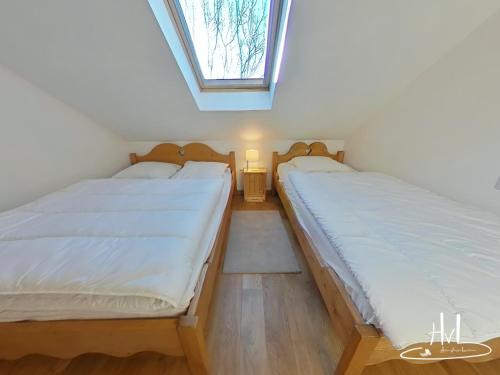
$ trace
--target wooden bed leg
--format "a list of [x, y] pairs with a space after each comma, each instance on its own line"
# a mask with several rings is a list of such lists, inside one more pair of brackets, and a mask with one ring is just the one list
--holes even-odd
[[379, 334], [375, 328], [369, 325], [355, 325], [351, 336], [342, 354], [334, 375], [361, 375], [361, 374], [367, 363], [380, 338]]
[[209, 375], [208, 356], [205, 344], [204, 330], [199, 322], [197, 316], [187, 316], [187, 315], [180, 318], [178, 329], [181, 344], [184, 350], [189, 368], [192, 375]]

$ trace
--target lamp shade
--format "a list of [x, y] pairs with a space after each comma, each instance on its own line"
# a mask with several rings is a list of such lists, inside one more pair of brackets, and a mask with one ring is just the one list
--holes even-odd
[[253, 162], [258, 161], [259, 159], [259, 154], [258, 150], [253, 149], [249, 149], [247, 150], [246, 151], [246, 161]]

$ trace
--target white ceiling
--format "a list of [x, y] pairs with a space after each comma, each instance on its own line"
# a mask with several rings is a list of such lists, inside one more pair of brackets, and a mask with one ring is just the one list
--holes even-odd
[[79, 1], [57, 0], [1, 0], [0, 5], [0, 62], [61, 100], [81, 111], [102, 125], [131, 140], [230, 139], [257, 136], [286, 139], [315, 138], [343, 138], [388, 100], [460, 42], [500, 7], [500, 0], [421, 0], [415, 1], [379, 0], [295, 0], [292, 6], [284, 63], [272, 111], [236, 112], [199, 112], [177, 65], [149, 7], [146, 0], [91, 0]]

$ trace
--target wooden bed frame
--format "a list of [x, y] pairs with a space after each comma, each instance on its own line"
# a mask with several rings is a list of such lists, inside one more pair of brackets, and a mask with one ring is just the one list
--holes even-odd
[[[326, 156], [343, 163], [344, 152], [340, 151], [335, 154], [329, 154], [326, 145], [320, 142], [316, 142], [309, 145], [300, 141], [292, 145], [288, 152], [282, 155], [274, 151], [272, 162], [272, 177], [273, 189], [279, 196], [294, 232], [301, 246], [306, 261], [321, 294], [331, 319], [333, 328], [344, 345], [344, 350], [338, 363], [335, 374], [340, 375], [360, 375], [366, 366], [373, 365], [393, 359], [401, 359], [400, 354], [403, 350], [398, 350], [393, 347], [389, 339], [376, 327], [365, 322], [351, 299], [338, 275], [324, 262], [304, 231], [297, 218], [284, 189], [278, 179], [277, 168], [280, 163], [287, 162], [298, 156]], [[472, 362], [486, 362], [500, 357], [500, 337], [485, 342], [492, 348], [492, 353], [488, 356], [466, 360]], [[424, 344], [415, 344], [404, 349], [422, 346]], [[430, 363], [421, 361], [408, 361], [417, 364]]]
[[0, 359], [16, 359], [29, 354], [39, 354], [62, 358], [72, 358], [84, 353], [101, 353], [121, 357], [129, 356], [139, 352], [150, 351], [172, 356], [185, 356], [192, 374], [209, 374], [208, 358], [205, 343], [205, 326], [213, 292], [227, 242], [231, 213], [231, 203], [236, 181], [235, 156], [233, 151], [227, 155], [219, 154], [205, 144], [193, 143], [181, 147], [174, 144], [164, 143], [155, 147], [148, 154], [141, 156], [130, 154], [131, 164], [144, 161], [156, 161], [174, 163], [182, 165], [187, 161], [211, 161], [228, 163], [232, 173], [232, 187], [214, 245], [210, 255], [203, 268], [197, 283], [194, 296], [185, 314], [178, 317], [154, 318], [41, 321], [27, 321], [8, 323], [0, 323]]

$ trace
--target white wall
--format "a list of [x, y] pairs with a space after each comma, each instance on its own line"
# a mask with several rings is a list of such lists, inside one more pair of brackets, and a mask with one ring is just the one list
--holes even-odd
[[3, 0], [0, 4], [0, 62], [50, 93], [131, 141], [182, 140], [233, 140], [251, 127], [261, 131], [266, 139], [298, 139], [305, 138], [344, 139], [375, 110], [460, 42], [500, 7], [500, 0], [303, 0], [293, 1], [278, 85], [272, 111], [228, 112], [202, 112], [198, 110], [181, 72], [146, 0], [25, 1]]
[[408, 87], [395, 101], [387, 105], [382, 111], [354, 133], [346, 142], [346, 161], [359, 169], [385, 172], [461, 201], [476, 205], [500, 214], [500, 191], [493, 188], [500, 175], [500, 50], [498, 42], [500, 33], [500, 13], [497, 13], [471, 35], [465, 41]]
[[[245, 154], [245, 149], [258, 149], [260, 161], [251, 164], [250, 167], [262, 167], [267, 168], [268, 172], [267, 179], [267, 189], [271, 188], [272, 151], [277, 151], [281, 153], [286, 153], [291, 145], [296, 142], [301, 141], [308, 143], [314, 142], [316, 140], [266, 140], [261, 139], [257, 140], [214, 141], [199, 141], [208, 145], [218, 152], [223, 153], [227, 153], [235, 150], [236, 166], [238, 170], [246, 167]], [[129, 151], [141, 154], [149, 152], [154, 146], [161, 142], [129, 142]], [[326, 144], [331, 153], [341, 150], [343, 150], [344, 140], [319, 140]], [[242, 189], [241, 180], [241, 173], [237, 175], [238, 185], [238, 189]], [[183, 145], [190, 142], [186, 141], [172, 141], [172, 143]]]
[[0, 211], [15, 207], [84, 178], [103, 177], [108, 176], [126, 165], [128, 161], [125, 141], [101, 127], [82, 115], [1, 66], [0, 67]]

